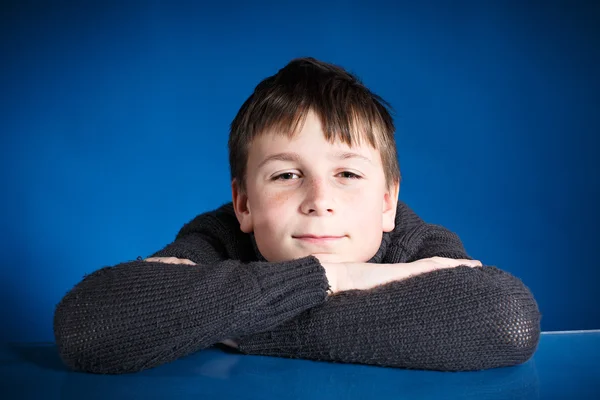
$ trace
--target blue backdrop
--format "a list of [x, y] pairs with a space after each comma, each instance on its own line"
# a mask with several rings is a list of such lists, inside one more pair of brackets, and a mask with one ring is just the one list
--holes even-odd
[[202, 5], [190, 2], [128, 1], [124, 4], [94, 2], [2, 2], [0, 26], [1, 199], [1, 314], [3, 340], [53, 340], [52, 317], [55, 305], [84, 275], [99, 268], [148, 255], [172, 241], [180, 227], [196, 215], [230, 200], [227, 142], [229, 124], [256, 84], [297, 56], [311, 56], [345, 66], [395, 107], [400, 164], [403, 176], [400, 195], [425, 221], [443, 225], [459, 234], [471, 256], [515, 274], [534, 292], [543, 314], [542, 330], [600, 329], [597, 259], [599, 186], [597, 161], [600, 106], [600, 9], [585, 2], [546, 2], [525, 6], [517, 2], [401, 2], [395, 5], [377, 1], [294, 2], [284, 6], [278, 1], [240, 2], [229, 0]]

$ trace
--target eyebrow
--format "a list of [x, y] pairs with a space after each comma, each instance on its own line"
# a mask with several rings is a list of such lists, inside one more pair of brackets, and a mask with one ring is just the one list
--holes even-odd
[[[271, 155], [266, 158], [259, 164], [258, 169], [262, 168], [264, 166], [270, 162], [275, 161], [294, 162], [298, 162], [302, 159], [299, 154], [291, 152], [285, 152], [283, 153], [278, 153]], [[352, 152], [340, 152], [332, 154], [331, 158], [339, 160], [358, 159], [373, 164], [372, 160], [360, 154]]]
[[262, 168], [262, 167], [270, 162], [275, 161], [281, 161], [296, 162], [300, 160], [300, 156], [296, 153], [292, 153], [289, 152], [285, 153], [278, 153], [271, 155], [266, 158], [259, 164], [258, 169]]
[[352, 159], [357, 159], [368, 162], [368, 163], [373, 164], [372, 160], [369, 158], [363, 155], [357, 153], [351, 152], [341, 152], [334, 154], [334, 158], [341, 160]]

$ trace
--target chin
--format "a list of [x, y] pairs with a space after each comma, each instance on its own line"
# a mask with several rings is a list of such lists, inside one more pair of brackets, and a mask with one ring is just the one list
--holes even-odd
[[310, 254], [317, 258], [320, 262], [339, 263], [346, 262], [350, 262], [349, 260], [345, 259], [343, 259], [340, 255], [334, 254]]
[[314, 253], [298, 253], [300, 254], [288, 255], [282, 255], [280, 254], [273, 257], [265, 257], [266, 260], [270, 262], [283, 262], [288, 261], [295, 260], [307, 257], [312, 255], [317, 258], [320, 262], [337, 263], [362, 262], [367, 262], [361, 260], [353, 259], [349, 259], [340, 254]]

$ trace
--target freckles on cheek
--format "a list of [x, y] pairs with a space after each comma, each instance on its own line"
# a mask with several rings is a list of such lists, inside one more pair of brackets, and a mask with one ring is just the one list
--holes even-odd
[[281, 207], [282, 206], [288, 201], [290, 197], [289, 193], [283, 192], [278, 192], [270, 194], [266, 195], [265, 204], [266, 206], [272, 209]]
[[257, 224], [266, 231], [271, 231], [285, 220], [286, 210], [290, 210], [286, 205], [290, 198], [290, 194], [279, 192], [275, 192], [271, 193], [265, 193], [262, 199], [260, 207], [260, 218], [258, 218]]

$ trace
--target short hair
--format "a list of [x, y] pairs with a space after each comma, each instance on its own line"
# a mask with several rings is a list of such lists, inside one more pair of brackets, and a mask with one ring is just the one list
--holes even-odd
[[350, 146], [357, 144], [366, 139], [370, 145], [380, 152], [388, 190], [401, 179], [394, 134], [395, 128], [391, 114], [393, 110], [390, 104], [372, 92], [354, 75], [348, 72], [344, 68], [308, 57], [294, 59], [272, 76], [266, 78], [257, 85], [254, 91], [243, 104], [231, 124], [228, 144], [231, 179], [235, 179], [241, 192], [246, 192], [246, 183], [248, 153], [250, 145], [256, 137], [266, 132], [280, 133], [291, 138], [300, 130], [308, 112], [312, 110], [320, 119], [326, 140], [331, 143], [340, 140]]

